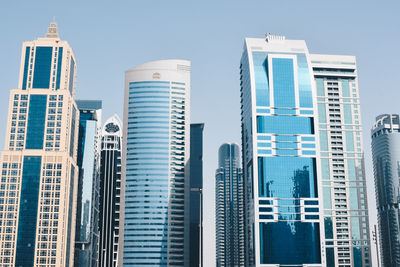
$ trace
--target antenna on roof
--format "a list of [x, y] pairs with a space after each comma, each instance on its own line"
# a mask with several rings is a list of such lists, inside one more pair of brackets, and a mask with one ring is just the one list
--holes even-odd
[[45, 36], [47, 38], [54, 38], [59, 39], [57, 23], [55, 21], [55, 16], [54, 18], [54, 22], [51, 22], [49, 28], [48, 26], [48, 31]]

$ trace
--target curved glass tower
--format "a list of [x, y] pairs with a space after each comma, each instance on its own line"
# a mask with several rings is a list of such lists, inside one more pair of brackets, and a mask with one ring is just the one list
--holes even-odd
[[378, 212], [378, 220], [380, 232], [380, 246], [383, 266], [387, 266], [396, 267], [400, 266], [400, 209], [399, 211], [400, 202], [400, 119], [398, 114], [384, 114], [376, 117], [376, 122], [371, 131], [372, 143], [372, 150], [374, 171], [375, 183], [376, 200]]
[[189, 199], [189, 168], [184, 168], [188, 164], [190, 149], [189, 143], [190, 133], [189, 106], [190, 84], [190, 62], [183, 60], [163, 60], [144, 64], [126, 71], [125, 82], [125, 97], [123, 129], [124, 143], [122, 157], [123, 175], [126, 185], [123, 194], [125, 210], [123, 215], [124, 219], [122, 260], [123, 266], [165, 266], [169, 265], [182, 266], [187, 264], [189, 244], [189, 222], [188, 217]]
[[240, 159], [240, 149], [238, 144], [223, 144], [219, 149], [219, 159], [218, 168], [216, 171], [216, 230], [216, 267], [244, 266], [244, 198], [243, 178]]

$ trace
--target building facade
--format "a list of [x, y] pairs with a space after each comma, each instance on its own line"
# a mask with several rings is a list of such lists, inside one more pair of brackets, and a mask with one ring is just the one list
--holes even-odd
[[79, 173], [77, 200], [76, 228], [75, 237], [75, 256], [74, 265], [82, 267], [97, 266], [98, 250], [98, 232], [99, 210], [100, 156], [100, 140], [101, 118], [102, 102], [95, 100], [76, 100], [77, 105], [79, 112], [79, 128], [78, 147], [77, 162]]
[[45, 37], [23, 43], [18, 89], [11, 90], [5, 147], [1, 159], [0, 202], [0, 248], [0, 266], [73, 266], [76, 206], [76, 200], [78, 182], [77, 149], [79, 113], [74, 99], [75, 89], [76, 62], [73, 51], [67, 42], [60, 40], [56, 24], [52, 22]]
[[245, 200], [246, 266], [323, 266], [321, 243], [321, 233], [323, 229], [320, 218], [319, 174], [318, 167], [319, 155], [316, 131], [315, 93], [308, 51], [305, 41], [287, 40], [282, 36], [267, 35], [266, 39], [246, 38], [241, 64], [242, 145], [244, 181], [245, 185]]
[[382, 267], [396, 267], [400, 266], [400, 211], [399, 209], [400, 201], [400, 117], [398, 114], [384, 114], [376, 117], [376, 122], [371, 131], [372, 143], [372, 151], [374, 171], [375, 183], [376, 200], [378, 212], [379, 236], [379, 243], [381, 251]]
[[203, 196], [203, 137], [204, 123], [194, 123], [190, 125], [190, 261], [190, 267], [197, 267], [202, 266], [203, 244], [203, 240], [202, 236], [203, 232], [203, 208], [202, 204]]
[[357, 73], [356, 60], [354, 56], [323, 55], [311, 54], [311, 63], [316, 89], [319, 129], [323, 207], [323, 216], [326, 258], [327, 267], [341, 266], [371, 266], [367, 195], [361, 120], [360, 104]]
[[99, 234], [99, 267], [118, 267], [119, 240], [120, 216], [121, 209], [120, 205], [121, 191], [121, 157], [122, 135], [122, 124], [118, 116], [114, 115], [105, 122], [102, 132], [101, 149], [100, 182], [100, 199]]
[[243, 176], [240, 159], [240, 147], [236, 144], [223, 144], [219, 149], [219, 157], [218, 168], [216, 171], [215, 197], [216, 205], [216, 267], [240, 267], [245, 266], [244, 243], [244, 191]]
[[301, 40], [287, 40], [282, 36], [276, 36], [268, 34], [265, 39], [247, 38], [241, 64], [242, 124], [243, 162], [247, 213], [246, 228], [246, 249], [246, 262], [251, 266], [278, 266], [307, 264], [313, 266], [370, 266], [370, 242], [361, 132], [361, 123], [355, 58], [350, 56], [310, 55], [305, 42]]
[[139, 266], [143, 265], [162, 266], [172, 265], [177, 266], [187, 266], [189, 255], [189, 198], [190, 182], [189, 178], [190, 132], [190, 62], [183, 60], [163, 60], [144, 64], [126, 71], [125, 82], [125, 102], [124, 106], [123, 137], [122, 170], [125, 186], [122, 190], [124, 210], [123, 218], [124, 222], [123, 236], [121, 245], [123, 266]]

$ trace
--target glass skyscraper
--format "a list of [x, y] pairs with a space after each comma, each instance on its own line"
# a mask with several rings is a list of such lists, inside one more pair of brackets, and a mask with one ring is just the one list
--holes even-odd
[[243, 176], [240, 159], [240, 147], [236, 144], [223, 144], [219, 149], [219, 157], [218, 168], [216, 171], [215, 197], [216, 205], [216, 267], [243, 267], [245, 258], [244, 251], [244, 195]]
[[121, 156], [122, 134], [122, 124], [118, 116], [114, 115], [105, 122], [102, 132], [101, 149], [100, 180], [100, 197], [99, 228], [99, 254], [98, 267], [117, 267], [118, 260], [119, 244], [120, 213], [121, 211], [120, 203], [121, 197]]
[[278, 266], [310, 264], [314, 266], [370, 266], [368, 212], [363, 157], [357, 76], [355, 58], [348, 56], [310, 55], [305, 42], [301, 40], [287, 40], [282, 36], [267, 35], [265, 39], [246, 38], [241, 64], [242, 144], [245, 191], [246, 218], [246, 263], [250, 266]]
[[77, 148], [79, 111], [74, 99], [76, 67], [74, 53], [67, 42], [60, 40], [56, 24], [52, 22], [45, 37], [23, 43], [18, 88], [11, 90], [5, 147], [1, 159], [0, 204], [0, 249], [0, 266], [52, 266], [73, 266], [76, 206], [76, 200], [78, 183]]
[[324, 55], [310, 54], [316, 88], [319, 136], [319, 143], [321, 160], [320, 162], [323, 204], [323, 213], [326, 263], [328, 267], [339, 266], [370, 266], [370, 241], [366, 181], [364, 163], [360, 106], [356, 61], [355, 56]]
[[76, 223], [75, 242], [74, 266], [84, 267], [97, 266], [98, 248], [99, 195], [100, 161], [100, 138], [102, 102], [97, 100], [76, 100], [77, 105], [79, 112], [79, 129], [78, 146], [77, 163], [79, 170]]
[[124, 226], [121, 241], [121, 254], [123, 266], [187, 266], [189, 254], [189, 192], [190, 188], [189, 171], [190, 139], [190, 62], [183, 60], [163, 60], [144, 64], [126, 71], [125, 82], [125, 95], [123, 133], [122, 173], [125, 185], [122, 190], [124, 210], [123, 218]]
[[400, 267], [400, 212], [399, 208], [400, 202], [400, 118], [399, 114], [384, 114], [376, 117], [376, 122], [371, 131], [372, 141], [372, 150], [374, 171], [376, 199], [378, 212], [378, 220], [380, 232], [380, 238], [379, 243], [381, 250], [382, 267]]
[[190, 267], [197, 267], [202, 266], [203, 244], [203, 240], [202, 236], [203, 232], [203, 208], [202, 206], [203, 192], [203, 135], [204, 123], [192, 123], [190, 126]]
[[319, 155], [316, 132], [314, 86], [308, 50], [304, 41], [287, 40], [282, 36], [267, 35], [266, 39], [246, 38], [241, 64], [242, 141], [243, 167], [245, 190], [246, 266], [301, 266], [308, 263], [314, 266], [322, 266], [321, 247], [321, 232], [318, 159]]

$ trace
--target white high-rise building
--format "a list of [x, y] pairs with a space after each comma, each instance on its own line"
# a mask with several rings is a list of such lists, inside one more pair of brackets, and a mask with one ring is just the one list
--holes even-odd
[[78, 171], [76, 160], [77, 148], [79, 113], [74, 99], [76, 67], [74, 53], [67, 42], [60, 40], [56, 24], [52, 22], [45, 37], [23, 43], [18, 89], [11, 89], [5, 146], [1, 158], [0, 201], [0, 266], [60, 266], [73, 266], [74, 254], [75, 218]]
[[124, 209], [121, 220], [123, 224], [120, 233], [120, 266], [188, 266], [189, 246], [189, 189], [190, 185], [188, 164], [190, 149], [190, 62], [185, 60], [162, 60], [144, 64], [126, 71], [125, 82], [125, 96], [123, 130], [122, 177], [121, 205]]
[[321, 165], [321, 179], [322, 187], [324, 231], [327, 266], [336, 266], [340, 267], [353, 266], [371, 266], [370, 257], [370, 241], [367, 197], [361, 118], [360, 103], [356, 62], [356, 58], [352, 56], [311, 54], [311, 63], [316, 89], [319, 130]]

